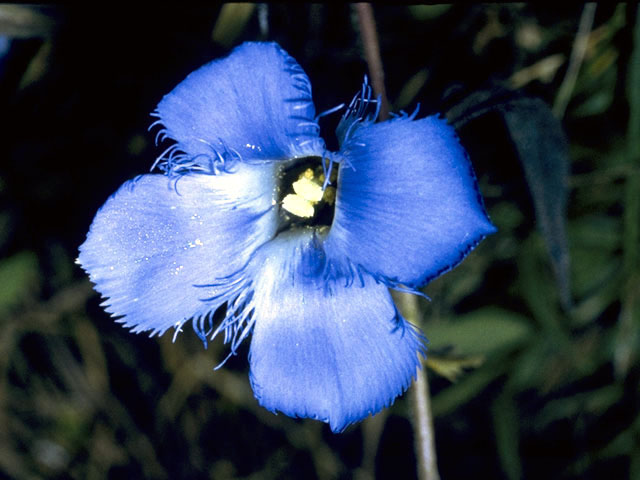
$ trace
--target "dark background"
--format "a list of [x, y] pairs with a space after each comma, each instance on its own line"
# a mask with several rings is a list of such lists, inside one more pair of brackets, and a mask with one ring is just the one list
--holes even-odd
[[[311, 79], [318, 113], [352, 98], [367, 71], [353, 10], [347, 5], [178, 6], [0, 7], [0, 396], [0, 475], [9, 478], [198, 478], [227, 479], [310, 478], [327, 479], [416, 478], [408, 395], [381, 414], [336, 436], [322, 423], [273, 415], [258, 406], [248, 386], [246, 346], [219, 371], [212, 370], [227, 353], [218, 341], [207, 350], [189, 329], [172, 344], [170, 333], [159, 339], [128, 333], [105, 314], [86, 276], [73, 262], [97, 208], [126, 180], [147, 170], [164, 148], [154, 146], [150, 114], [159, 100], [190, 72], [245, 40], [276, 40], [299, 62]], [[374, 6], [392, 110], [412, 110], [420, 102], [422, 115], [441, 112], [455, 125], [474, 165], [489, 214], [500, 231], [483, 242], [460, 266], [424, 289], [433, 301], [421, 302], [423, 328], [430, 340], [429, 368], [441, 478], [640, 478], [639, 374], [640, 286], [638, 227], [640, 220], [640, 112], [640, 42], [636, 6], [598, 4], [576, 83], [567, 93], [561, 93], [584, 5], [558, 2], [551, 5]], [[335, 148], [333, 133], [339, 114], [320, 120], [327, 143]], [[557, 109], [562, 97], [569, 100], [565, 113]]]

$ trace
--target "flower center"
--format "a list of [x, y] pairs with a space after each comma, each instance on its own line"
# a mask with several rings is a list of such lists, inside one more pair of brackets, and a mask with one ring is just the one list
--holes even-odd
[[325, 183], [325, 176], [320, 157], [306, 157], [284, 171], [281, 178], [279, 203], [281, 207], [280, 211], [281, 223], [280, 230], [303, 226], [330, 226], [333, 218], [336, 193], [337, 173], [338, 169], [335, 165], [330, 174], [330, 181], [323, 190]]

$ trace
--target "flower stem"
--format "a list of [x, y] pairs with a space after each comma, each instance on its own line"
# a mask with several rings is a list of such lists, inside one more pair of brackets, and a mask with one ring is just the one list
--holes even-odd
[[433, 421], [431, 406], [430, 393], [426, 369], [426, 367], [418, 371], [416, 380], [410, 392], [413, 406], [413, 419], [415, 452], [418, 464], [417, 468], [419, 480], [439, 480], [439, 475], [437, 467]]
[[380, 49], [373, 11], [371, 4], [367, 3], [355, 3], [353, 6], [357, 16], [361, 39], [363, 46], [365, 59], [369, 68], [369, 72], [371, 77], [371, 83], [375, 94], [381, 96], [381, 107], [379, 115], [379, 120], [384, 120], [388, 118], [389, 110], [389, 105], [384, 82], [384, 70], [380, 53]]
[[554, 103], [553, 108], [553, 113], [559, 118], [563, 117], [575, 85], [579, 71], [585, 56], [597, 5], [594, 1], [590, 3], [586, 3], [583, 9], [576, 37], [573, 45], [568, 68]]
[[[414, 447], [417, 460], [417, 471], [419, 480], [439, 480], [435, 444], [435, 439], [430, 394], [426, 369], [424, 365], [418, 372], [415, 381], [410, 391], [410, 395], [412, 406], [412, 415], [411, 419], [414, 432]], [[418, 324], [421, 317], [416, 296], [407, 293], [393, 292], [395, 302], [404, 318], [411, 323]]]

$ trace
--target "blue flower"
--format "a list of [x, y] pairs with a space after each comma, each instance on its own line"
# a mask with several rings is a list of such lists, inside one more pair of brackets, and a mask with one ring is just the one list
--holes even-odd
[[[320, 135], [309, 80], [299, 65], [275, 43], [244, 43], [225, 58], [211, 62], [192, 73], [160, 102], [155, 113], [162, 128], [158, 136], [175, 141], [157, 163], [163, 174], [146, 174], [124, 184], [97, 213], [78, 259], [105, 300], [105, 309], [133, 331], [161, 334], [173, 327], [177, 334], [189, 319], [205, 343], [221, 332], [232, 353], [251, 332], [250, 381], [258, 402], [270, 411], [323, 420], [336, 432], [387, 406], [408, 387], [424, 354], [424, 336], [397, 313], [388, 287], [413, 291], [459, 263], [485, 236], [495, 230], [486, 216], [472, 170], [452, 128], [436, 116], [419, 119], [404, 114], [376, 124], [376, 105], [366, 84], [348, 107], [338, 127], [339, 152], [328, 152]], [[215, 326], [214, 312], [225, 318]]]

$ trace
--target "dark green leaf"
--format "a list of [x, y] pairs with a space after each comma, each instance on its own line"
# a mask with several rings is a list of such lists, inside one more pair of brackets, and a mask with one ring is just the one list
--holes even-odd
[[505, 348], [515, 348], [528, 338], [533, 330], [529, 321], [526, 317], [506, 310], [492, 307], [486, 307], [448, 321], [441, 321], [427, 324], [425, 329], [431, 342], [430, 349], [444, 348], [453, 344], [456, 352], [466, 355], [481, 354], [490, 354]]
[[554, 116], [548, 105], [540, 99], [532, 98], [523, 98], [509, 104], [508, 108], [503, 108], [503, 115], [524, 170], [526, 180], [532, 195], [536, 218], [549, 252], [559, 288], [560, 298], [564, 307], [569, 310], [572, 302], [571, 297], [569, 266], [570, 262], [566, 230], [569, 162], [567, 140], [560, 123]]

